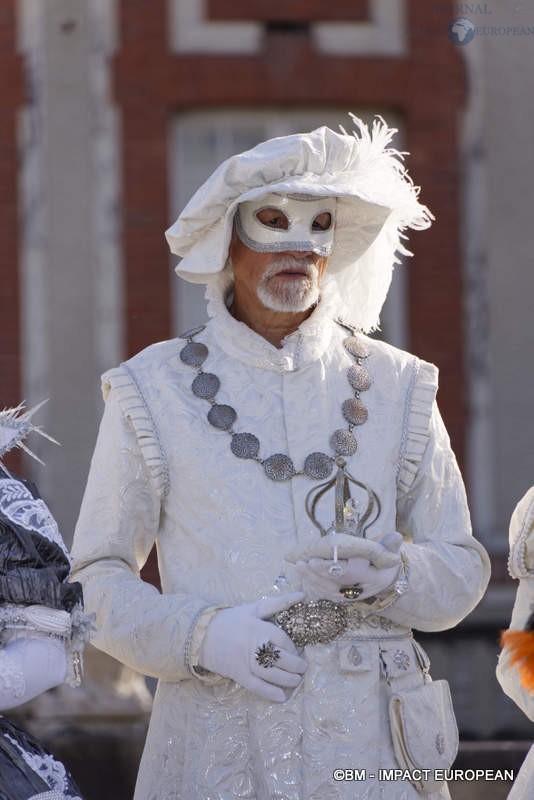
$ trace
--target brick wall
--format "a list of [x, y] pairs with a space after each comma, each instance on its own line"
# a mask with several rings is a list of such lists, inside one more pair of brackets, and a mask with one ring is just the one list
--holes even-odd
[[[17, 182], [18, 178], [17, 121], [16, 114], [23, 102], [24, 94], [21, 61], [16, 52], [15, 25], [15, 0], [3, 0], [0, 4], [0, 95], [2, 99], [0, 106], [0, 385], [1, 389], [0, 408], [18, 404], [21, 399], [21, 365], [19, 247], [18, 201]], [[6, 462], [13, 469], [19, 469], [19, 453], [13, 453]]]
[[[437, 363], [441, 370], [440, 401], [457, 455], [462, 459], [466, 424], [463, 365], [462, 290], [459, 238], [458, 118], [464, 101], [465, 78], [459, 54], [445, 34], [446, 25], [433, 14], [431, 4], [408, 3], [408, 45], [406, 57], [363, 57], [326, 55], [315, 50], [301, 3], [255, 4], [254, 19], [266, 23], [261, 51], [253, 55], [175, 54], [168, 50], [167, 2], [154, 0], [150, 8], [133, 0], [121, 0], [121, 47], [115, 65], [116, 98], [122, 113], [124, 160], [124, 242], [127, 277], [127, 337], [129, 354], [170, 334], [170, 297], [168, 257], [162, 234], [168, 222], [168, 191], [167, 134], [172, 113], [193, 108], [321, 105], [351, 108], [388, 108], [402, 115], [405, 123], [410, 172], [423, 189], [422, 197], [439, 220], [431, 230], [412, 237], [415, 256], [409, 264], [409, 321], [411, 348], [422, 357]], [[213, 0], [207, 6], [214, 19], [242, 19], [244, 10], [222, 0]], [[333, 3], [328, 18], [343, 19], [343, 3]], [[363, 19], [369, 4], [358, 3], [351, 18]], [[288, 8], [289, 21], [284, 26], [281, 9]], [[425, 35], [410, 35], [411, 29], [426, 30]], [[311, 10], [310, 19], [316, 19], [319, 12]]]
[[[167, 0], [152, 0], [151, 4], [119, 0], [119, 49], [113, 65], [115, 94], [122, 120], [125, 304], [128, 355], [171, 334], [170, 268], [163, 233], [168, 224], [168, 134], [171, 117], [176, 111], [225, 106], [234, 108], [320, 106], [390, 109], [404, 119], [407, 149], [413, 153], [407, 164], [416, 183], [423, 186], [422, 197], [438, 218], [431, 230], [413, 236], [414, 259], [409, 262], [409, 331], [412, 350], [441, 367], [441, 385], [439, 399], [455, 450], [462, 462], [466, 429], [465, 384], [463, 361], [462, 281], [459, 242], [459, 117], [464, 103], [465, 75], [459, 53], [445, 35], [446, 21], [435, 16], [432, 4], [408, 2], [406, 55], [343, 56], [326, 54], [315, 49], [306, 14], [307, 4], [274, 2], [254, 5], [254, 19], [265, 27], [259, 52], [251, 55], [177, 54], [170, 52]], [[0, 232], [0, 311], [2, 404], [17, 403], [21, 397], [19, 224], [17, 218], [17, 111], [24, 102], [23, 66], [15, 48], [15, 0], [0, 3], [0, 206], [2, 210]], [[364, 20], [370, 13], [369, 1], [352, 5], [350, 16], [344, 14], [342, 1], [329, 3], [328, 20]], [[213, 20], [242, 18], [244, 8], [222, 0], [210, 0], [206, 7]], [[309, 22], [320, 18], [320, 7], [316, 3], [309, 6]]]

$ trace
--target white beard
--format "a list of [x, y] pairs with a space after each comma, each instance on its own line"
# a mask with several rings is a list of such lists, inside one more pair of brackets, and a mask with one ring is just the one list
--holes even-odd
[[[257, 296], [263, 305], [273, 311], [294, 313], [306, 311], [318, 302], [320, 293], [319, 288], [319, 275], [318, 270], [312, 258], [300, 259], [285, 254], [268, 266], [257, 287]], [[282, 278], [277, 280], [274, 276], [289, 269], [302, 269], [306, 269], [306, 276], [300, 275], [294, 279]]]

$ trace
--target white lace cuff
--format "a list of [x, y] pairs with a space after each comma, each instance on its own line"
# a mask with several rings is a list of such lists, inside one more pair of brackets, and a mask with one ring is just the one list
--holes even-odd
[[396, 579], [393, 584], [378, 594], [368, 598], [366, 600], [360, 601], [362, 605], [368, 605], [370, 614], [378, 614], [390, 607], [404, 594], [409, 590], [409, 567], [407, 555], [401, 552], [401, 565]]
[[200, 649], [209, 624], [216, 613], [226, 607], [220, 606], [203, 608], [195, 617], [191, 625], [190, 630], [185, 649], [185, 659], [186, 665], [190, 672], [197, 678], [206, 683], [216, 683], [223, 679], [222, 677], [205, 669], [199, 665]]
[[58, 640], [64, 643], [67, 655], [67, 669], [66, 682], [73, 687], [80, 685], [83, 672], [83, 661], [82, 656], [85, 644], [89, 640], [95, 614], [86, 615], [79, 604], [70, 613], [40, 605], [25, 606], [12, 604], [6, 604], [0, 608], [0, 645], [4, 646], [13, 641], [23, 638], [29, 637]]

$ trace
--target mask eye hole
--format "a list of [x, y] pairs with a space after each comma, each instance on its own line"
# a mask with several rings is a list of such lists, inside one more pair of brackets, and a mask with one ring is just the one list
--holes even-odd
[[312, 232], [323, 232], [329, 230], [332, 224], [332, 214], [329, 212], [320, 212], [314, 219], [312, 223]]
[[267, 207], [259, 210], [255, 215], [258, 221], [267, 228], [281, 230], [288, 230], [289, 226], [289, 221], [285, 214], [279, 209], [272, 207]]

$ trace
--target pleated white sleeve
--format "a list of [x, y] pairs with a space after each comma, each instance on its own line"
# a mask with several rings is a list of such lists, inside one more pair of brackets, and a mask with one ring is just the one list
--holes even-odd
[[192, 677], [187, 664], [186, 646], [197, 618], [206, 608], [206, 603], [198, 597], [185, 594], [162, 594], [153, 586], [141, 580], [140, 574], [158, 534], [161, 494], [141, 450], [138, 422], [136, 431], [131, 420], [124, 412], [114, 386], [108, 394], [72, 548], [73, 578], [82, 582], [86, 611], [96, 613], [96, 632], [92, 640], [95, 645], [123, 663], [144, 674], [171, 681]]

